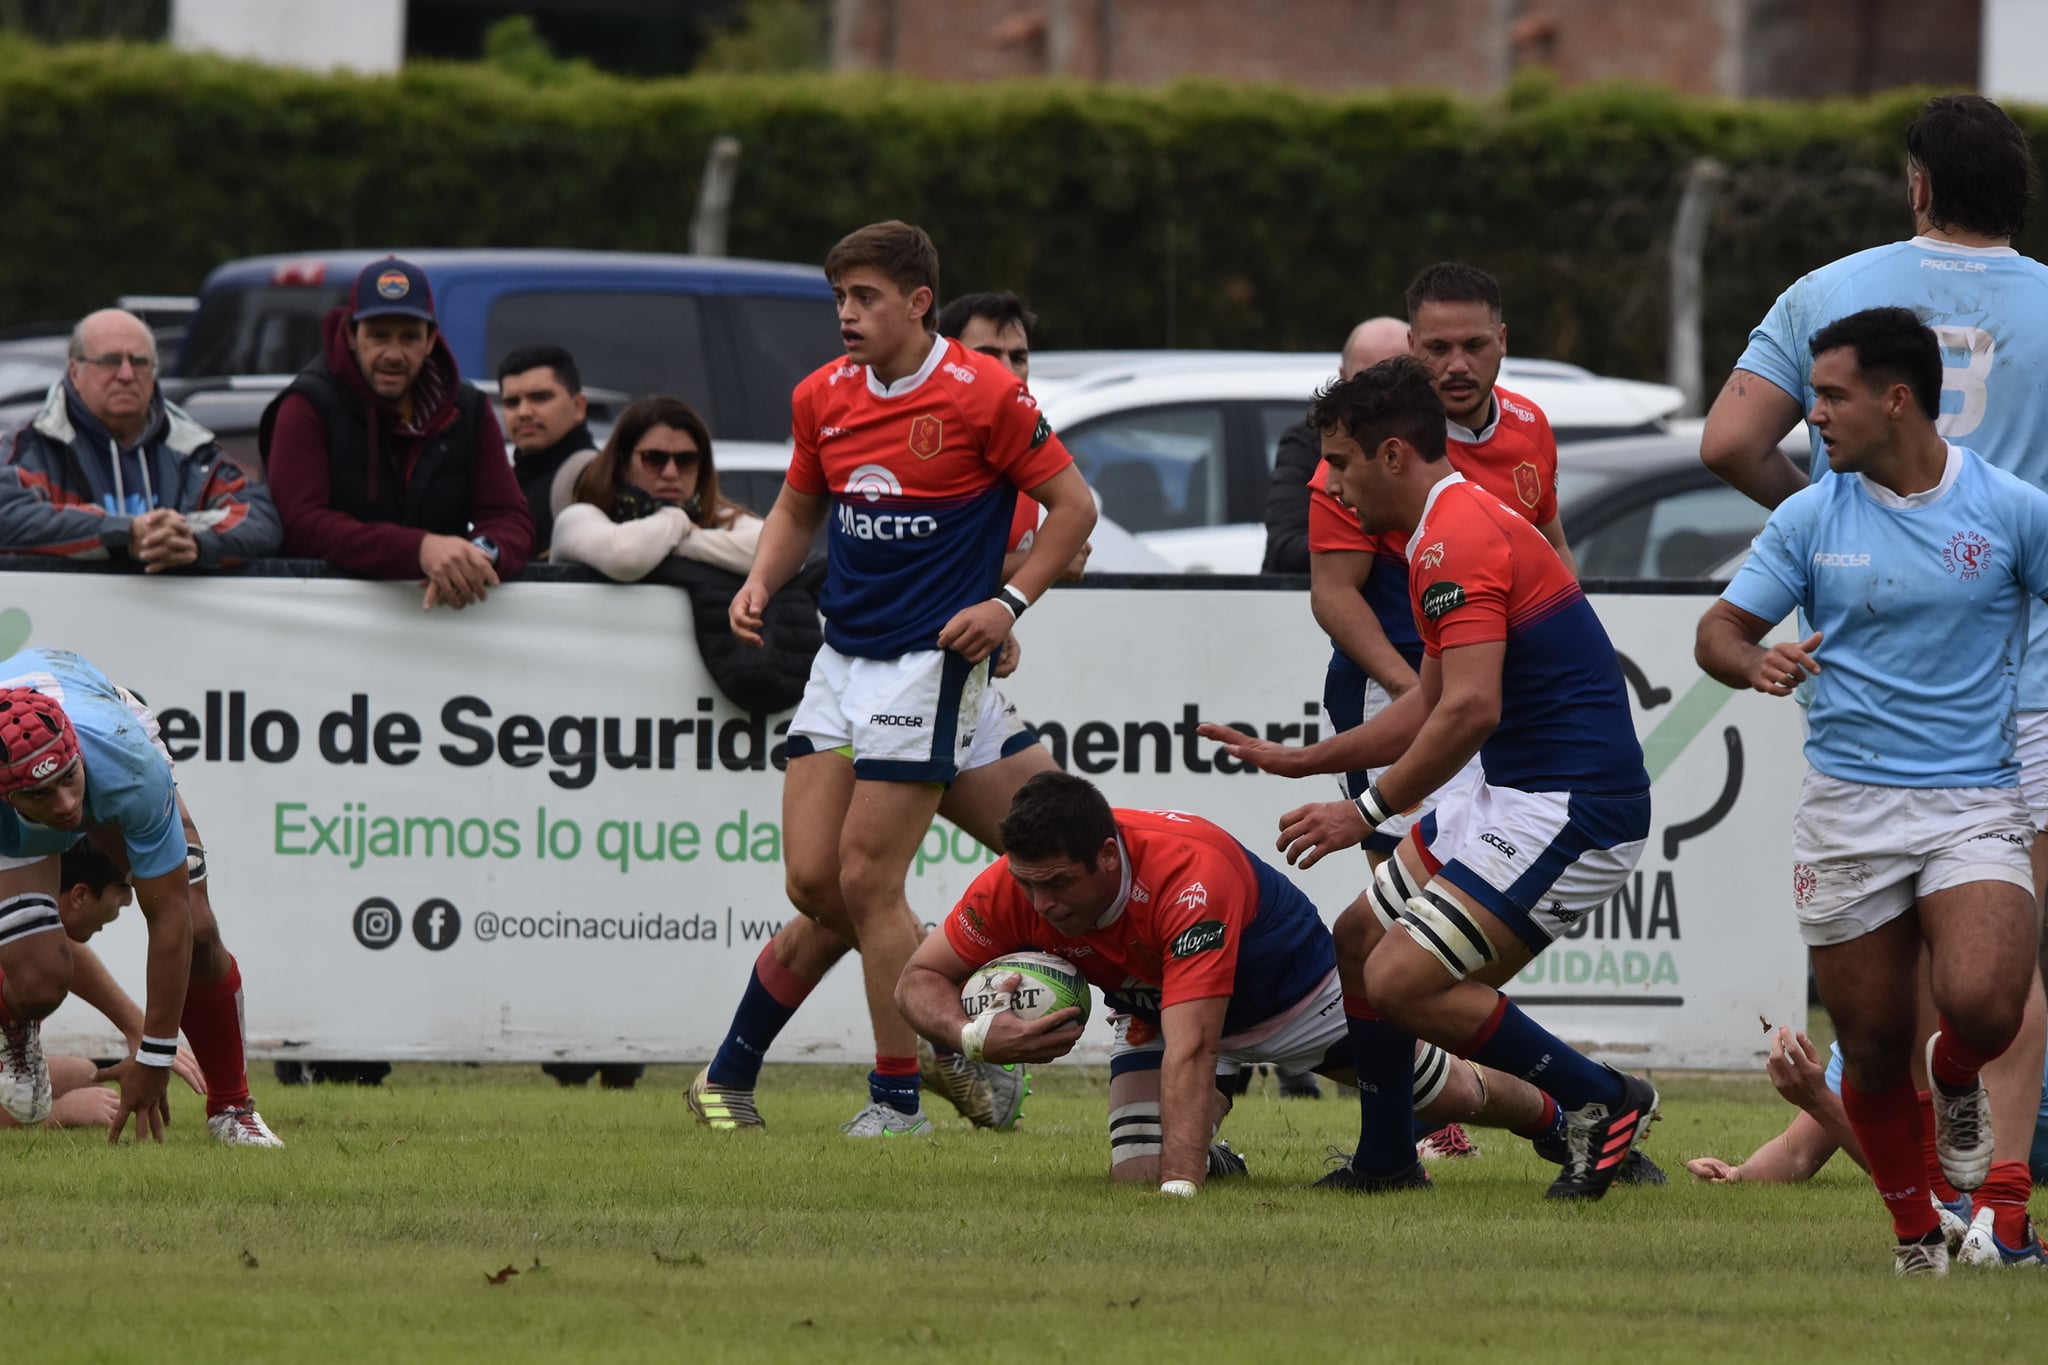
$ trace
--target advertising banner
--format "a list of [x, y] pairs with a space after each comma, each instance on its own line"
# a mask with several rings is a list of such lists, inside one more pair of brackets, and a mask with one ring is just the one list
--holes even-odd
[[[70, 573], [9, 573], [0, 582], [0, 645], [76, 649], [154, 708], [209, 856], [213, 905], [244, 973], [247, 1028], [255, 1056], [363, 1060], [689, 1060], [715, 1049], [760, 948], [792, 913], [783, 893], [780, 767], [787, 716], [746, 715], [718, 694], [696, 658], [686, 594], [664, 586], [516, 582], [469, 611], [422, 613], [417, 587], [320, 578], [146, 579]], [[1788, 822], [1802, 765], [1795, 707], [1706, 681], [1691, 662], [1692, 631], [1705, 596], [1605, 597], [1595, 601], [1623, 659], [1655, 783], [1652, 843], [1631, 883], [1520, 976], [1512, 992], [1563, 1035], [1635, 1066], [1749, 1066], [1764, 1048], [1759, 1021], [1803, 1018], [1805, 966], [1789, 912]], [[1095, 779], [1115, 806], [1182, 809], [1216, 820], [1269, 860], [1281, 811], [1335, 794], [1335, 778], [1293, 782], [1243, 770], [1194, 729], [1217, 719], [1290, 743], [1329, 733], [1318, 706], [1328, 653], [1301, 592], [1081, 587], [1055, 591], [1022, 624], [1023, 668], [1003, 685], [1064, 767]], [[858, 1062], [872, 1054], [856, 963], [843, 964], [803, 1008], [773, 1056]], [[912, 909], [928, 924], [941, 916], [993, 855], [947, 824], [933, 825], [907, 880]], [[1367, 881], [1364, 856], [1349, 852], [1297, 877], [1332, 920]], [[144, 933], [133, 910], [94, 941], [119, 980], [140, 995]], [[73, 1001], [46, 1026], [53, 1050], [117, 1051], [105, 1022]], [[1107, 1034], [1097, 1025], [1080, 1055], [1101, 1057]]]

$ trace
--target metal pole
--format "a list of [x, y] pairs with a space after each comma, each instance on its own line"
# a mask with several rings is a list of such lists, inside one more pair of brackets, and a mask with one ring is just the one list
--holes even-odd
[[726, 255], [728, 221], [732, 203], [741, 144], [735, 136], [720, 135], [714, 138], [707, 152], [697, 208], [690, 231], [690, 249], [693, 254], [717, 257]]
[[1715, 189], [1726, 177], [1725, 167], [1711, 158], [1699, 158], [1689, 167], [1674, 219], [1669, 252], [1670, 326], [1667, 369], [1668, 382], [1684, 394], [1683, 415], [1695, 416], [1703, 412], [1702, 262]]

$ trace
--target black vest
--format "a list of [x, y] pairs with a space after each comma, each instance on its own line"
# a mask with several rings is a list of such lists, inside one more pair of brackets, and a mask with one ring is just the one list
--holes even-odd
[[299, 373], [285, 390], [266, 407], [259, 422], [259, 447], [267, 466], [277, 413], [286, 396], [298, 393], [313, 405], [325, 432], [328, 456], [329, 506], [360, 521], [397, 524], [445, 535], [468, 537], [473, 505], [473, 484], [479, 423], [485, 399], [473, 386], [462, 382], [457, 390], [458, 419], [424, 441], [408, 481], [394, 441], [379, 439], [379, 464], [373, 497], [368, 476], [371, 413], [367, 401], [344, 388], [321, 361], [313, 366]]

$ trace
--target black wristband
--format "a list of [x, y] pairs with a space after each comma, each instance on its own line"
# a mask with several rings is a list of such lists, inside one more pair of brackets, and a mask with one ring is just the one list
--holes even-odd
[[1005, 584], [994, 594], [992, 599], [1000, 602], [1008, 608], [1014, 620], [1020, 618], [1030, 605], [1019, 592]]

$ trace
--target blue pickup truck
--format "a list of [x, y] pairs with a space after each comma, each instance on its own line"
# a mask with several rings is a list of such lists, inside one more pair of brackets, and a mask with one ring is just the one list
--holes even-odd
[[294, 373], [320, 353], [320, 319], [343, 298], [361, 267], [393, 253], [421, 265], [431, 281], [442, 329], [465, 378], [493, 378], [498, 359], [519, 346], [546, 343], [565, 345], [576, 357], [586, 385], [636, 395], [667, 393], [691, 402], [721, 437], [779, 442], [788, 439], [789, 393], [804, 375], [843, 352], [829, 285], [816, 267], [690, 256], [553, 249], [400, 249], [394, 252], [353, 250], [249, 258], [222, 265], [207, 277], [171, 377]]

